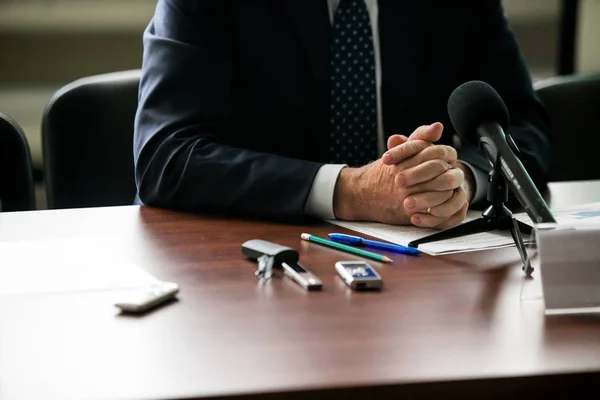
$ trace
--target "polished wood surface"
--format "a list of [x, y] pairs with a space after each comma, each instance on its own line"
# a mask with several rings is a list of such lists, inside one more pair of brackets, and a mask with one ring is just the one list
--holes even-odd
[[[330, 225], [299, 226], [193, 215], [142, 207], [124, 207], [46, 211], [0, 214], [0, 247], [27, 240], [33, 253], [39, 244], [53, 240], [73, 240], [74, 245], [88, 243], [93, 250], [81, 262], [136, 264], [161, 279], [180, 283], [180, 299], [142, 317], [120, 316], [113, 306], [115, 291], [53, 294], [0, 296], [0, 399], [163, 399], [259, 396], [266, 398], [397, 398], [401, 395], [429, 396], [484, 395], [489, 398], [528, 394], [574, 394], [598, 387], [600, 380], [600, 316], [544, 316], [541, 297], [526, 293], [535, 282], [523, 278], [515, 248], [439, 257], [392, 255], [394, 264], [372, 263], [382, 275], [386, 286], [381, 293], [356, 293], [349, 290], [334, 272], [335, 261], [359, 258], [300, 240], [302, 231], [323, 236], [332, 231], [345, 231]], [[248, 239], [264, 239], [299, 249], [302, 263], [323, 279], [324, 291], [306, 293], [288, 279], [275, 278], [263, 285], [254, 278], [254, 264], [241, 255], [241, 244]], [[552, 185], [552, 204], [561, 207], [600, 200], [600, 181]], [[64, 260], [49, 255], [43, 268], [51, 268]], [[19, 267], [19, 260], [7, 259], [0, 250], [0, 263]]]

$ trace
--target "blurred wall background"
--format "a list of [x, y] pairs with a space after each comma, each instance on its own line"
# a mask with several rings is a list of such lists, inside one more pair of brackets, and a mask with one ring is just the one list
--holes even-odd
[[580, 5], [578, 16], [577, 37], [578, 39], [576, 44], [575, 61], [576, 70], [583, 73], [593, 73], [600, 72], [600, 0], [584, 0]]
[[[153, 13], [156, 0], [0, 0], [0, 110], [12, 116], [23, 126], [30, 142], [35, 165], [41, 178], [41, 145], [40, 124], [43, 110], [55, 90], [73, 80], [92, 74], [140, 68], [142, 47], [141, 34]], [[561, 0], [504, 0], [504, 5], [510, 22], [518, 38], [534, 80], [555, 75], [559, 32], [558, 28], [561, 10]], [[600, 28], [595, 23], [600, 15], [600, 0], [586, 0], [580, 9], [585, 25], [579, 28], [580, 35], [600, 38]], [[578, 43], [577, 65], [586, 71], [598, 70], [600, 63], [600, 51], [586, 51], [584, 44]], [[40, 183], [38, 201], [40, 209], [44, 207], [43, 189]]]

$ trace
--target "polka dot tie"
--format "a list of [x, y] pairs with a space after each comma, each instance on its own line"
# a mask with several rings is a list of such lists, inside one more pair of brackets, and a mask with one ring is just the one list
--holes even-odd
[[330, 162], [359, 166], [369, 163], [377, 158], [377, 110], [374, 51], [372, 34], [369, 15], [364, 0], [342, 0], [336, 12], [332, 29], [331, 58], [331, 73]]

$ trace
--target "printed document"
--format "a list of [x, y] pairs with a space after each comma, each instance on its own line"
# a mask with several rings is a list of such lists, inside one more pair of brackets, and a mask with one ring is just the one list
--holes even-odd
[[[515, 246], [510, 232], [492, 231], [437, 242], [422, 244], [418, 247], [422, 252], [432, 255], [441, 255], [506, 247]], [[367, 235], [396, 244], [406, 245], [411, 241], [439, 232], [438, 230], [428, 229], [411, 226], [401, 226], [367, 222], [353, 222], [333, 220], [328, 220], [327, 222]], [[592, 203], [552, 212], [558, 224], [587, 222], [592, 223], [600, 223], [600, 203]], [[524, 213], [515, 213], [515, 218], [531, 226], [533, 221]], [[481, 217], [481, 211], [472, 211], [468, 212], [465, 223]], [[531, 240], [527, 235], [522, 235], [526, 244]]]

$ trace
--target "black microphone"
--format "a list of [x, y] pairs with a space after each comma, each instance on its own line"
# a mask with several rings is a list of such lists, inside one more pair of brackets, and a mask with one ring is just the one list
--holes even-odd
[[448, 113], [455, 130], [462, 140], [468, 143], [478, 144], [490, 162], [494, 166], [499, 163], [502, 175], [508, 183], [510, 188], [534, 223], [551, 223], [556, 222], [545, 201], [541, 195], [521, 162], [515, 153], [518, 149], [510, 136], [505, 134], [504, 130], [509, 126], [509, 113], [500, 95], [487, 83], [480, 81], [471, 81], [463, 84], [454, 90], [448, 101]]

